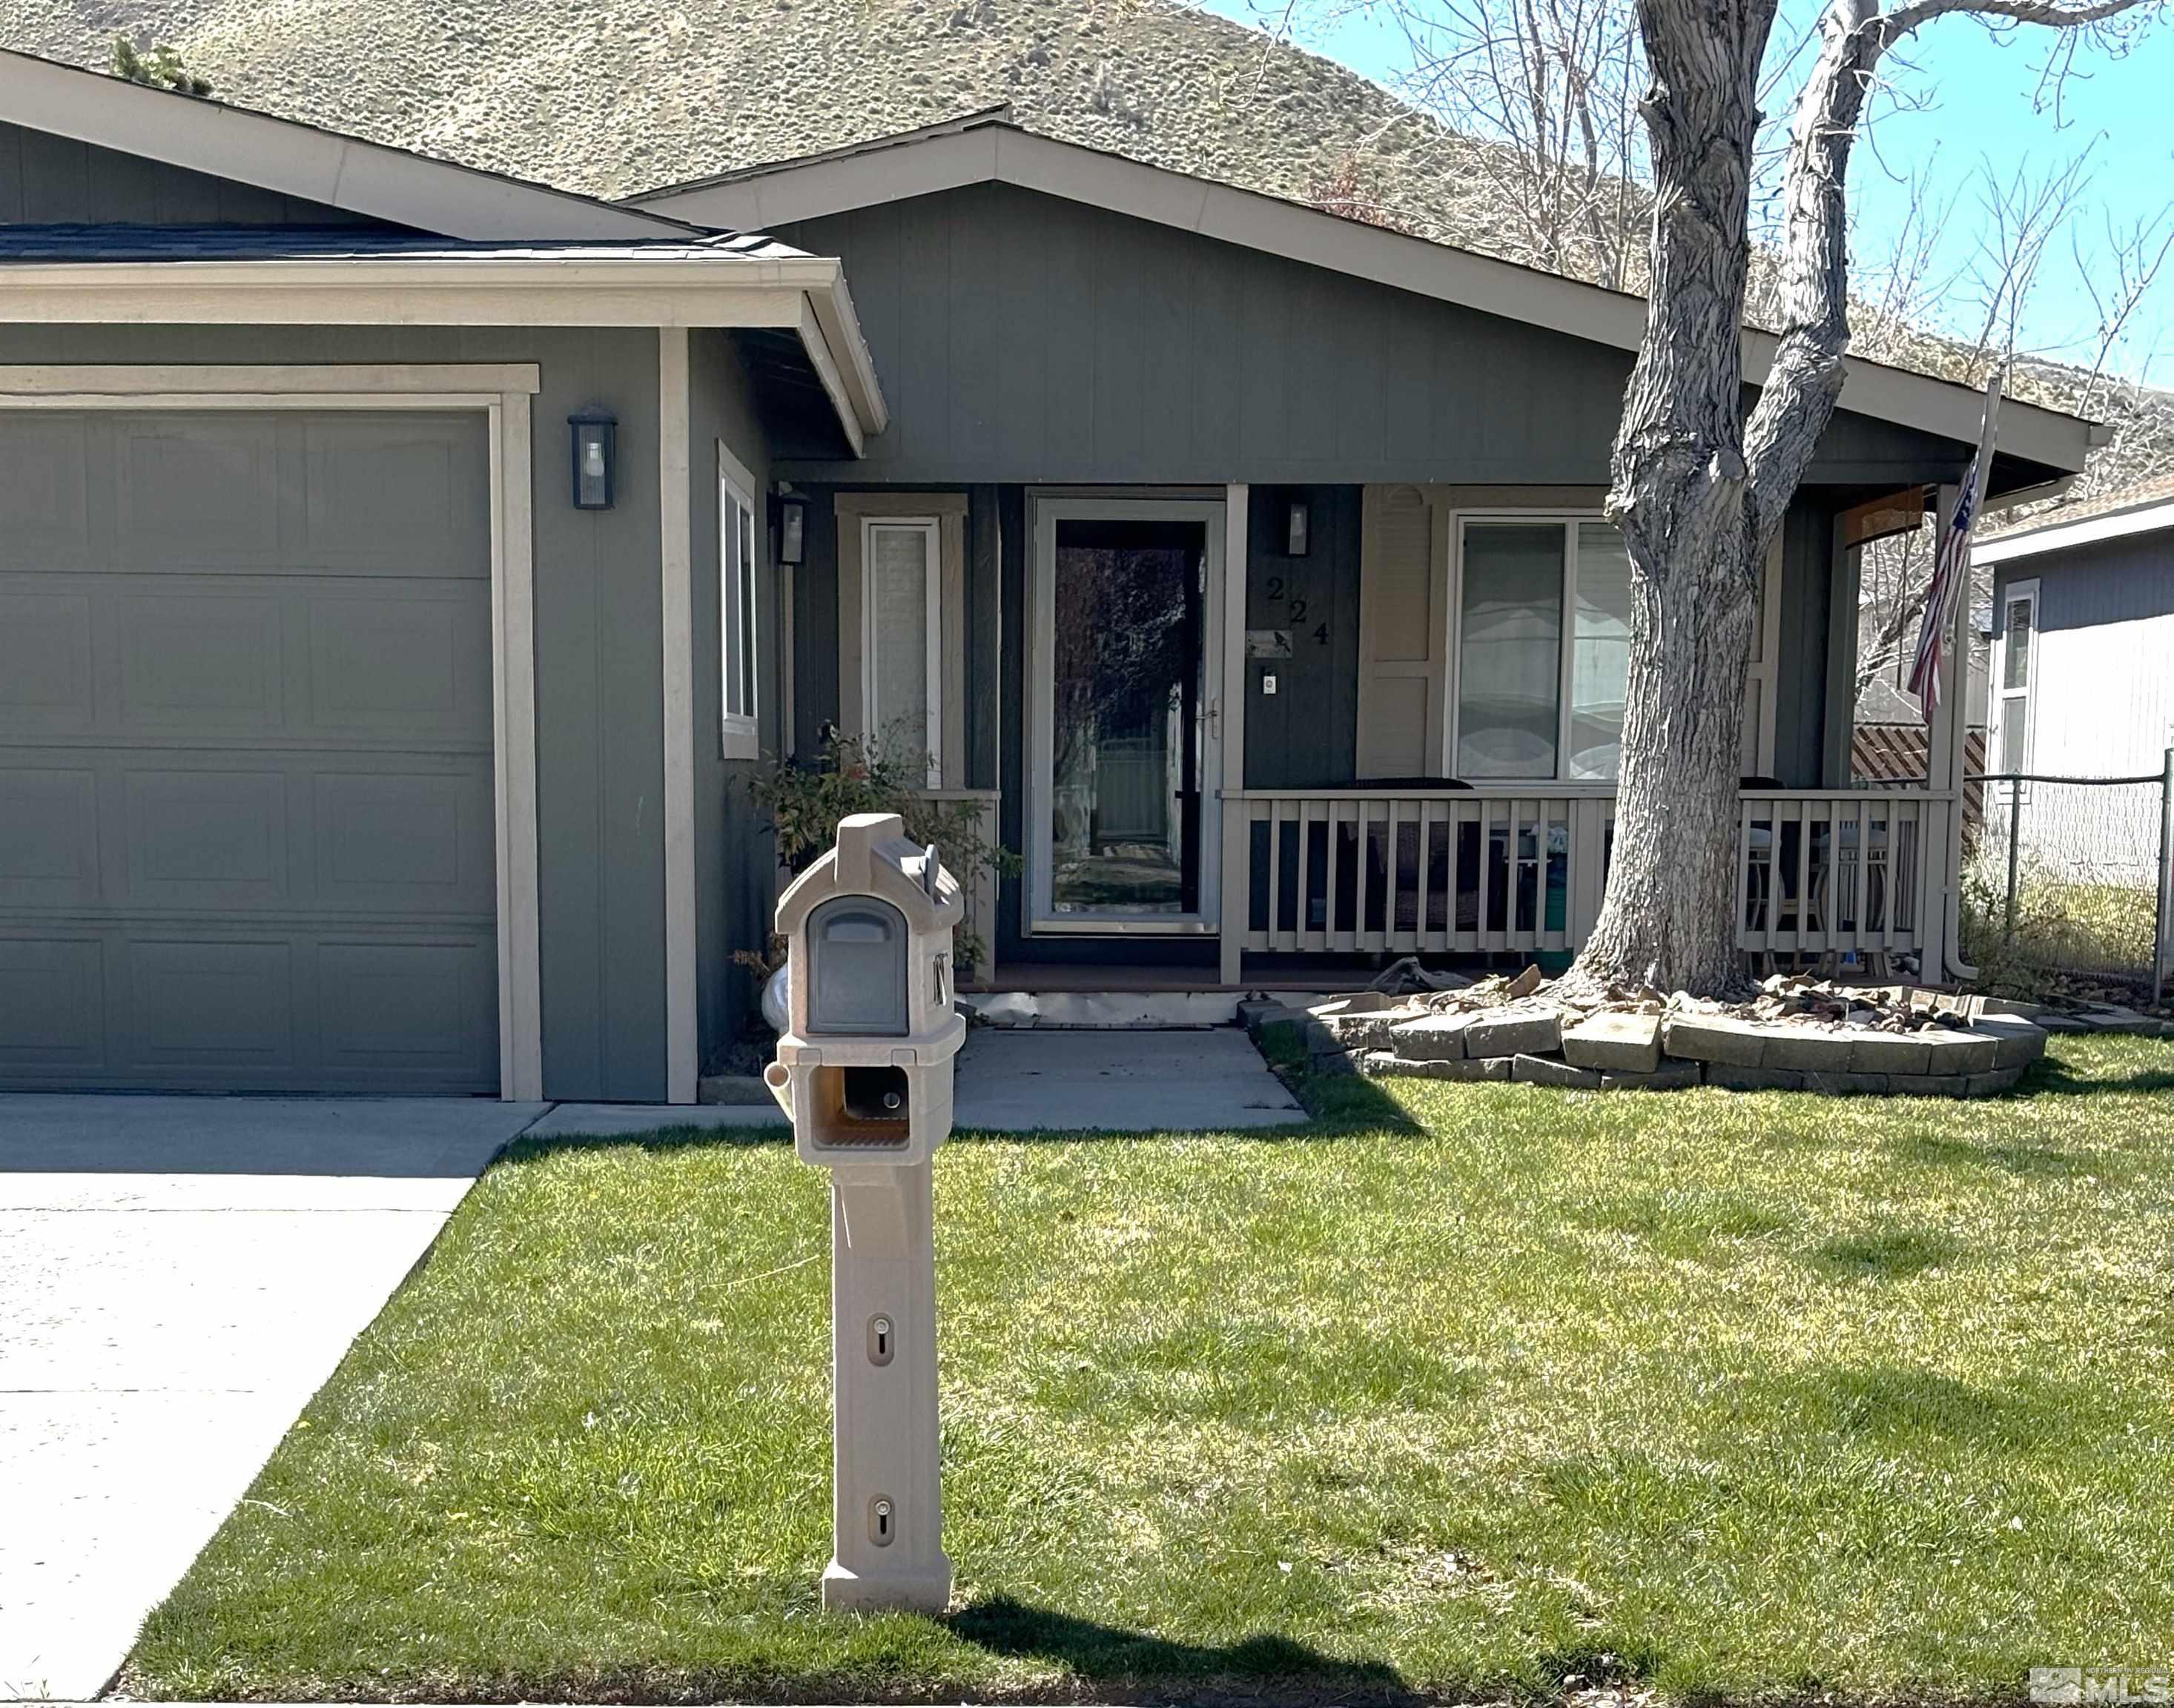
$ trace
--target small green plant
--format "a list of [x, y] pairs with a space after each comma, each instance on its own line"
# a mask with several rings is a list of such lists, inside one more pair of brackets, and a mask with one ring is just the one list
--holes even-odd
[[197, 97], [209, 96], [213, 90], [212, 80], [184, 67], [179, 52], [170, 46], [158, 43], [141, 51], [124, 35], [116, 35], [112, 41], [110, 59], [111, 74], [133, 83]]
[[[797, 875], [831, 846], [839, 820], [855, 813], [895, 813], [903, 819], [906, 834], [918, 844], [936, 846], [944, 863], [966, 886], [982, 870], [1001, 878], [1015, 876], [1022, 868], [1019, 857], [985, 836], [978, 801], [930, 799], [925, 792], [918, 754], [909, 759], [875, 741], [843, 735], [828, 737], [812, 762], [783, 759], [767, 759], [749, 779], [749, 792], [771, 824], [780, 863]], [[955, 943], [959, 963], [969, 968], [982, 960], [985, 947], [972, 932], [961, 930]], [[775, 943], [765, 955], [743, 951], [734, 959], [765, 976], [782, 954]]]

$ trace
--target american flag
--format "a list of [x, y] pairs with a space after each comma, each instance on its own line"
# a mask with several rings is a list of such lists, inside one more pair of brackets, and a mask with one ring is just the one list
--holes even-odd
[[1957, 605], [1967, 578], [1970, 538], [1982, 499], [1993, 447], [1995, 424], [2002, 389], [2002, 373], [1997, 367], [1988, 381], [1979, 446], [1965, 473], [1955, 507], [1938, 546], [1908, 686], [1919, 698], [1928, 725], [1939, 704], [1941, 670], [1947, 638], [1953, 630]]

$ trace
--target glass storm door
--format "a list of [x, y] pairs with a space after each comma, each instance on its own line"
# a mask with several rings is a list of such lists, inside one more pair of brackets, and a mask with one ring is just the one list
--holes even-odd
[[1219, 751], [1214, 634], [1219, 632], [1223, 505], [1189, 500], [1048, 499], [1036, 502], [1033, 779], [1030, 801], [1034, 924], [1038, 930], [1200, 931], [1213, 922]]

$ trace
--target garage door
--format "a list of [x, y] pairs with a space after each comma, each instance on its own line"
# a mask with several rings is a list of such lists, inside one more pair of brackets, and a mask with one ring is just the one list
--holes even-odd
[[489, 1091], [497, 1085], [488, 438], [481, 414], [215, 410], [127, 412], [0, 409], [0, 1085], [242, 1090]]

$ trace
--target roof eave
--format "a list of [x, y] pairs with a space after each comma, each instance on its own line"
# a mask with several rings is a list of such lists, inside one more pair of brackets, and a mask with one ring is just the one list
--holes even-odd
[[0, 322], [51, 324], [389, 325], [428, 326], [766, 327], [797, 333], [856, 451], [887, 422], [887, 408], [837, 260], [819, 257], [761, 258], [737, 257], [655, 258], [445, 258], [0, 263]]
[[0, 121], [230, 180], [368, 217], [460, 238], [603, 239], [681, 235], [690, 228], [671, 217], [459, 165], [219, 101], [160, 89], [12, 50], [0, 49]]

